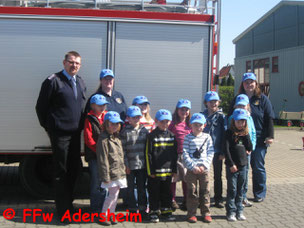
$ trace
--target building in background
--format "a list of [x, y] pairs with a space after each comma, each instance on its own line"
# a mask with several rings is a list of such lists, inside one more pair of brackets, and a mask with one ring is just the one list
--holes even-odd
[[234, 65], [227, 64], [226, 66], [222, 67], [219, 73], [219, 85], [222, 81], [224, 77], [227, 81], [229, 77], [230, 74], [234, 80], [235, 75], [234, 66]]
[[246, 30], [233, 40], [235, 47], [235, 93], [237, 93], [241, 80], [242, 74], [246, 72], [254, 72], [257, 76], [257, 80], [262, 86], [263, 92], [268, 95], [273, 105], [277, 118], [281, 110], [297, 112], [304, 110], [304, 74], [304, 1], [282, 1], [273, 8]]

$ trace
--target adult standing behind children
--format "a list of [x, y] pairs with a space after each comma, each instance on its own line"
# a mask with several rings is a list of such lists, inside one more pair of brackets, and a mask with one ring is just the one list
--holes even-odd
[[[275, 117], [272, 106], [270, 101], [261, 91], [255, 75], [254, 73], [245, 73], [242, 78], [242, 82], [239, 89], [239, 94], [246, 94], [249, 98], [250, 105], [251, 111], [251, 115], [253, 119], [256, 130], [257, 143], [255, 150], [251, 154], [252, 179], [253, 183], [254, 202], [263, 202], [266, 196], [266, 179], [265, 158], [267, 151], [268, 146], [273, 143], [274, 133], [273, 120]], [[231, 104], [229, 115], [231, 115], [233, 111], [233, 107], [235, 103], [235, 98]]]
[[[187, 173], [185, 179], [187, 186], [187, 221], [191, 223], [197, 223], [196, 212], [199, 205], [200, 205], [201, 214], [204, 222], [208, 223], [212, 222], [212, 219], [210, 209], [210, 196], [209, 173], [210, 166], [214, 155], [214, 151], [212, 139], [210, 135], [203, 132], [206, 122], [205, 117], [200, 113], [196, 113], [191, 117], [190, 122], [192, 131], [193, 132], [185, 136], [183, 148], [183, 160], [184, 164], [187, 169]], [[197, 185], [199, 182], [199, 190], [197, 190]]]
[[215, 207], [220, 208], [224, 208], [222, 194], [223, 190], [222, 177], [222, 171], [224, 155], [223, 148], [224, 141], [225, 135], [225, 131], [227, 127], [225, 115], [223, 113], [219, 108], [220, 102], [220, 98], [217, 92], [213, 91], [210, 91], [205, 94], [204, 101], [206, 108], [202, 114], [206, 117], [206, 127], [204, 128], [204, 132], [210, 134], [213, 141], [214, 151], [215, 153], [213, 159], [214, 181], [214, 195]]
[[37, 102], [36, 109], [40, 124], [47, 132], [50, 138], [53, 153], [54, 167], [55, 202], [59, 220], [67, 210], [73, 211], [73, 193], [76, 179], [79, 173], [81, 161], [80, 158], [80, 134], [82, 129], [83, 109], [85, 98], [86, 87], [81, 77], [77, 75], [81, 65], [81, 56], [76, 51], [70, 51], [65, 56], [63, 62], [64, 69], [61, 71], [50, 76], [43, 82]]
[[93, 95], [90, 100], [91, 111], [87, 115], [85, 119], [84, 130], [85, 155], [85, 161], [89, 163], [90, 179], [90, 202], [91, 212], [96, 213], [94, 212], [100, 213], [105, 197], [105, 191], [100, 191], [100, 185], [99, 181], [97, 164], [96, 149], [97, 142], [98, 138], [102, 131], [102, 126], [104, 119], [104, 117], [107, 112], [106, 107], [109, 102], [107, 102], [105, 96], [98, 94]]
[[[115, 77], [113, 71], [110, 69], [103, 69], [100, 73], [100, 83], [99, 87], [95, 93], [92, 96], [96, 94], [100, 94], [106, 97], [106, 99], [109, 103], [107, 106], [107, 111], [114, 111], [119, 113], [120, 114], [120, 118], [124, 121], [126, 117], [127, 106], [123, 95], [119, 92], [115, 90], [114, 91], [114, 87]], [[88, 101], [85, 109], [87, 114], [90, 110], [90, 105], [89, 101]]]

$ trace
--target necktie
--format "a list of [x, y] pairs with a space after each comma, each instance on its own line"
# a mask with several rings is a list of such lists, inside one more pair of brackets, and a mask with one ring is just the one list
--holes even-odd
[[75, 78], [74, 77], [71, 79], [72, 85], [72, 86], [75, 98], [77, 99], [77, 87]]

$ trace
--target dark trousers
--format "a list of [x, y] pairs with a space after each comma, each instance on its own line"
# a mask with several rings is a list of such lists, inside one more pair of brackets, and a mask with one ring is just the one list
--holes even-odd
[[81, 165], [80, 152], [80, 131], [69, 133], [57, 131], [48, 131], [49, 134], [53, 152], [54, 170], [55, 197], [56, 208], [59, 218], [68, 210], [73, 210], [73, 193], [76, 180], [80, 170]]
[[219, 160], [219, 153], [216, 153], [214, 156], [213, 161], [214, 179], [214, 201], [217, 202], [221, 202], [222, 200], [222, 191], [223, 187], [222, 180], [222, 174], [223, 160]]
[[[128, 193], [127, 202], [129, 209], [129, 210], [133, 211], [137, 210], [137, 208], [141, 211], [145, 211], [147, 207], [146, 185], [147, 176], [146, 171], [145, 169], [142, 169], [138, 170], [131, 170], [130, 174], [127, 175], [128, 188], [127, 189]], [[134, 193], [135, 185], [136, 182], [137, 190], [137, 202]], [[138, 208], [137, 206], [138, 203]]]
[[161, 210], [163, 214], [172, 212], [171, 207], [171, 202], [172, 198], [171, 193], [171, 184], [172, 178], [170, 175], [169, 177], [163, 178], [156, 177], [154, 178], [148, 177], [148, 183], [149, 201], [150, 209], [151, 213], [154, 213], [160, 209], [162, 209]]

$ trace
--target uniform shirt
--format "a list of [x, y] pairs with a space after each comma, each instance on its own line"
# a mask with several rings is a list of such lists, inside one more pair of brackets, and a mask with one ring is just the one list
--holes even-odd
[[[193, 170], [195, 166], [196, 167], [202, 166], [207, 170], [209, 170], [211, 165], [214, 154], [214, 149], [212, 140], [210, 135], [206, 133], [202, 133], [202, 134], [198, 136], [194, 136], [193, 133], [189, 133], [191, 134], [186, 135], [184, 139], [183, 150], [183, 160], [184, 166], [189, 170]], [[197, 157], [195, 153], [200, 153]]]
[[120, 118], [124, 121], [126, 117], [127, 106], [125, 100], [123, 96], [120, 92], [114, 90], [112, 91], [112, 95], [110, 96], [107, 94], [103, 92], [101, 88], [99, 88], [97, 92], [90, 97], [87, 102], [85, 110], [87, 114], [90, 110], [90, 100], [92, 96], [96, 94], [100, 94], [104, 96], [109, 103], [108, 105], [107, 103], [107, 111], [114, 111], [119, 113], [120, 114]]

